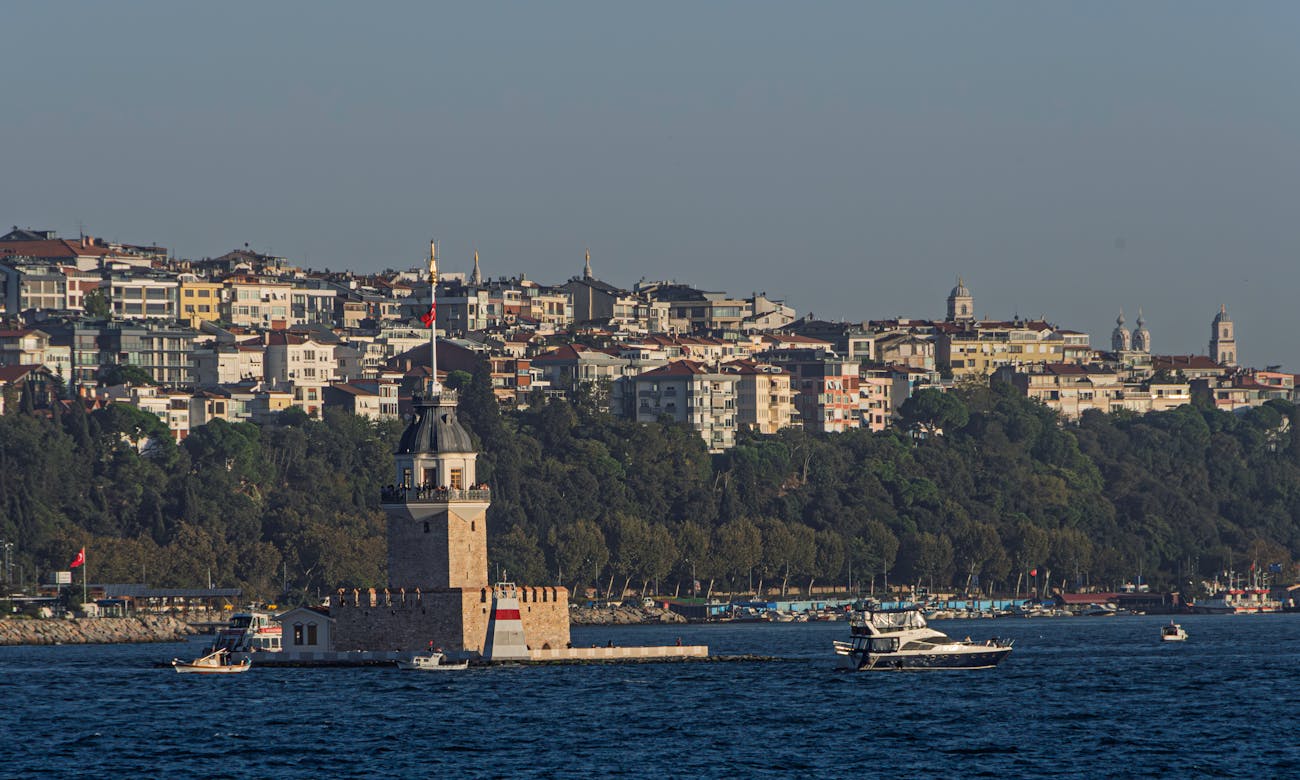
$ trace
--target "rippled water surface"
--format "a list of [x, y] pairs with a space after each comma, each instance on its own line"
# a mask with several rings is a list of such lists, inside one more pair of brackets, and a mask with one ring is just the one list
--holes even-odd
[[574, 629], [574, 644], [707, 643], [716, 654], [764, 653], [778, 661], [474, 669], [458, 673], [420, 673], [383, 669], [270, 669], [223, 677], [183, 676], [152, 663], [197, 655], [198, 644], [0, 648], [0, 776], [51, 775], [253, 777], [389, 776], [700, 777], [1144, 777], [1300, 777], [1296, 684], [1300, 676], [1300, 615], [1180, 618], [1191, 639], [1182, 645], [1158, 642], [1159, 617], [946, 621], [935, 626], [955, 636], [1014, 636], [1017, 650], [995, 671], [915, 673], [842, 673], [834, 671], [830, 641], [848, 632], [844, 623]]

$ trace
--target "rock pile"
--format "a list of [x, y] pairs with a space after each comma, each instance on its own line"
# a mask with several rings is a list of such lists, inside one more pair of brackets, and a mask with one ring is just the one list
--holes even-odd
[[570, 620], [572, 625], [619, 625], [677, 623], [687, 623], [686, 619], [679, 614], [657, 607], [610, 606], [612, 607], [574, 607], [570, 609]]
[[0, 619], [0, 645], [96, 644], [164, 642], [180, 641], [197, 632], [190, 625], [170, 616], [146, 615], [126, 618], [52, 619]]

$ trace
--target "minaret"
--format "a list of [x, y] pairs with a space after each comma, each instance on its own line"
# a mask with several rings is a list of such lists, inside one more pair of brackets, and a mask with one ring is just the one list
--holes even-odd
[[1132, 336], [1132, 349], [1137, 352], [1147, 353], [1151, 353], [1151, 336], [1150, 331], [1146, 328], [1144, 317], [1140, 306], [1138, 316], [1136, 322], [1137, 327], [1134, 330]]
[[482, 278], [479, 261], [479, 254], [476, 248], [474, 251], [474, 261], [473, 270], [470, 281], [472, 285], [477, 287], [482, 285]]
[[947, 321], [968, 323], [974, 321], [973, 297], [970, 291], [964, 284], [962, 277], [958, 276], [956, 285], [951, 291], [947, 301]]
[[1226, 311], [1226, 305], [1221, 305], [1220, 312], [1215, 316], [1212, 326], [1212, 334], [1209, 346], [1209, 357], [1219, 364], [1227, 366], [1237, 366], [1237, 348], [1233, 323]]
[[1117, 352], [1125, 352], [1130, 351], [1132, 344], [1130, 332], [1124, 326], [1126, 321], [1122, 309], [1121, 309], [1116, 319], [1116, 327], [1112, 333], [1112, 351]]
[[593, 276], [590, 257], [590, 252], [588, 248], [585, 253], [585, 264], [583, 278], [589, 280], [594, 278]]

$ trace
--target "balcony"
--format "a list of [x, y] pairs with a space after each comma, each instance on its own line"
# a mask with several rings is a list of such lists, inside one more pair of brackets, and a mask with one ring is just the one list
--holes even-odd
[[381, 504], [389, 505], [396, 504], [427, 504], [469, 502], [490, 502], [490, 489], [485, 486], [471, 489], [425, 488], [394, 486], [387, 486], [381, 489]]

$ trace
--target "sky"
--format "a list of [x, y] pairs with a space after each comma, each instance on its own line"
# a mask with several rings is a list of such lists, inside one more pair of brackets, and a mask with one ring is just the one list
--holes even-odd
[[597, 277], [628, 288], [641, 279], [672, 279], [742, 295], [764, 291], [822, 319], [940, 317], [956, 276], [964, 276], [981, 317], [1043, 316], [1106, 347], [1121, 307], [1131, 329], [1140, 306], [1159, 354], [1205, 354], [1213, 316], [1223, 303], [1235, 322], [1242, 362], [1300, 370], [1295, 301], [1300, 290], [1300, 4], [1292, 2], [981, 2], [343, 3], [13, 3], [4, 7], [6, 106], [0, 125], [0, 224], [164, 245], [183, 257], [216, 256], [245, 244], [316, 269], [371, 271], [418, 266], [437, 237], [444, 270], [469, 271], [477, 247], [485, 274], [559, 283], [580, 272], [587, 247]]

